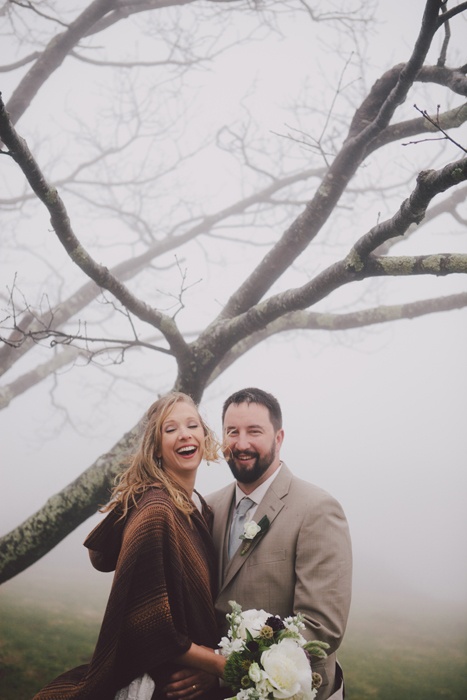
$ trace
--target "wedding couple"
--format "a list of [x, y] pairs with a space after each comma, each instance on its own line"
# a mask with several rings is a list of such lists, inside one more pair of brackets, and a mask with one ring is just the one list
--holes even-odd
[[252, 387], [230, 395], [223, 407], [223, 451], [236, 482], [204, 499], [193, 489], [200, 460], [216, 460], [219, 445], [189, 396], [174, 392], [156, 401], [149, 410], [140, 446], [116, 487], [107, 508], [108, 516], [93, 530], [85, 542], [94, 566], [101, 571], [116, 571], [97, 644], [91, 662], [59, 676], [36, 695], [34, 700], [69, 700], [73, 698], [99, 700], [213, 700], [233, 694], [221, 686], [226, 658], [214, 651], [227, 628], [226, 613], [232, 612], [228, 601], [235, 600], [244, 609], [263, 609], [283, 618], [299, 612], [304, 616], [306, 638], [324, 641], [331, 645], [326, 659], [312, 659], [312, 669], [323, 678], [316, 700], [343, 698], [343, 678], [335, 654], [343, 636], [349, 611], [351, 587], [351, 547], [347, 523], [339, 502], [318, 487], [296, 478], [279, 458], [284, 435], [280, 405], [272, 395]]

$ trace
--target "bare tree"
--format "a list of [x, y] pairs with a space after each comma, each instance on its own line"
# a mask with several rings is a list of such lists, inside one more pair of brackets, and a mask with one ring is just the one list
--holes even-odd
[[[26, 11], [41, 16], [41, 32], [60, 26], [45, 48], [9, 65], [14, 68], [33, 63], [6, 104], [0, 104], [1, 162], [15, 186], [2, 200], [5, 207], [21, 212], [40, 203], [48, 212], [54, 233], [75, 268], [70, 265], [71, 286], [54, 267], [53, 279], [39, 290], [40, 303], [32, 303], [17, 280], [9, 286], [3, 314], [0, 356], [0, 374], [6, 374], [25, 355], [40, 350], [36, 367], [3, 386], [0, 403], [5, 408], [15, 397], [63, 365], [77, 361], [98, 362], [104, 353], [119, 362], [136, 348], [173, 358], [176, 369], [173, 386], [200, 400], [207, 385], [254, 345], [287, 330], [355, 328], [467, 307], [467, 292], [407, 301], [398, 305], [372, 304], [371, 280], [376, 278], [448, 276], [467, 273], [467, 255], [456, 253], [391, 256], [393, 244], [423, 229], [423, 223], [448, 214], [459, 227], [466, 226], [462, 208], [466, 196], [467, 164], [464, 145], [454, 132], [467, 121], [467, 66], [447, 67], [450, 28], [467, 10], [467, 2], [450, 7], [439, 0], [427, 0], [416, 41], [408, 60], [385, 71], [358, 102], [358, 91], [343, 88], [347, 81], [345, 63], [328, 108], [314, 111], [321, 127], [311, 132], [302, 126], [303, 104], [294, 106], [295, 124], [268, 144], [256, 134], [252, 120], [224, 126], [194, 150], [183, 145], [182, 131], [175, 128], [173, 150], [153, 167], [145, 151], [167, 134], [167, 115], [159, 123], [151, 94], [146, 105], [128, 78], [122, 77], [127, 91], [116, 107], [121, 132], [108, 138], [85, 131], [85, 139], [93, 154], [84, 160], [64, 164], [60, 158], [41, 164], [42, 143], [30, 149], [14, 125], [63, 61], [71, 57], [110, 69], [124, 61], [90, 59], [88, 40], [112, 27], [129, 13], [161, 11], [161, 19], [147, 31], [165, 31], [167, 54], [157, 61], [160, 91], [168, 74], [172, 79], [164, 95], [182, 107], [174, 121], [182, 127], [190, 113], [177, 94], [187, 72], [234, 42], [198, 41], [195, 33], [189, 47], [183, 32], [183, 10], [177, 7], [177, 21], [162, 11], [191, 2], [125, 2], [96, 0], [76, 18], [65, 21], [38, 3], [10, 3], [20, 15], [11, 18], [13, 29]], [[7, 580], [36, 561], [95, 511], [108, 495], [109, 485], [136, 437], [136, 425], [78, 478], [0, 542], [2, 561], [0, 580]], [[211, 270], [232, 240], [258, 248], [257, 260], [239, 286], [230, 288], [226, 299], [209, 308], [210, 315], [203, 330], [190, 328], [181, 313], [198, 280], [188, 278], [183, 257], [191, 258], [194, 244], [201, 250], [205, 268]], [[239, 176], [248, 186], [209, 213], [188, 195], [181, 202], [173, 193], [187, 162], [211, 150], [214, 142], [223, 154], [234, 157]], [[401, 142], [421, 150], [425, 166], [402, 181], [388, 173], [380, 186], [367, 182], [363, 165]], [[358, 226], [343, 242], [340, 253], [329, 226], [338, 231], [346, 227], [345, 208], [357, 209], [370, 195], [388, 201], [389, 216], [366, 230]], [[332, 22], [339, 36], [364, 37], [369, 18], [352, 11], [315, 16], [310, 3], [285, 3], [288, 11], [306, 11], [313, 21]], [[251, 12], [260, 27], [273, 31], [278, 16], [251, 5], [236, 2], [212, 4], [220, 22], [227, 12]], [[431, 113], [420, 107], [414, 117], [405, 105], [420, 85], [443, 91], [443, 108]], [[363, 302], [344, 312], [332, 306], [332, 293], [357, 283], [366, 284]], [[118, 231], [111, 237], [124, 253], [107, 255], [108, 244], [98, 221], [101, 216]], [[98, 242], [71, 223], [75, 219], [92, 221], [92, 231], [101, 231]], [[445, 36], [436, 65], [429, 64], [428, 57], [438, 32]], [[323, 238], [331, 247], [331, 256], [313, 268], [309, 265], [323, 248]], [[287, 273], [302, 262], [301, 283], [291, 287]], [[352, 104], [340, 114], [335, 103], [342, 93]], [[131, 59], [124, 70], [142, 67], [148, 61]], [[327, 312], [318, 312], [313, 307], [331, 298]], [[136, 170], [129, 165], [135, 153], [140, 159]], [[178, 281], [162, 291], [165, 279], [174, 278]], [[53, 358], [43, 356], [49, 345], [53, 348]], [[198, 11], [210, 13], [209, 2]], [[161, 197], [161, 182], [169, 194]], [[400, 204], [389, 209], [396, 195]], [[30, 185], [25, 189], [19, 171]], [[158, 209], [166, 215], [160, 224]]]

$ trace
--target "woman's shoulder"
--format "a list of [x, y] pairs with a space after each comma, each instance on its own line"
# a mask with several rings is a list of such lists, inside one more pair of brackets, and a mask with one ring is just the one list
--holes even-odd
[[169, 494], [162, 484], [154, 483], [147, 487], [144, 491], [140, 496], [137, 503], [140, 507], [147, 503], [163, 501], [170, 500]]
[[156, 484], [147, 488], [139, 497], [134, 506], [131, 507], [128, 516], [129, 523], [135, 520], [148, 519], [165, 520], [177, 511], [175, 505], [167, 490], [161, 485]]

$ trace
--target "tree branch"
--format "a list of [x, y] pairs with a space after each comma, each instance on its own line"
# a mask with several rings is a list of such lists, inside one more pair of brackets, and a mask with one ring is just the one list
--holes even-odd
[[[371, 144], [388, 125], [398, 105], [405, 100], [408, 92], [422, 67], [438, 25], [439, 4], [437, 0], [428, 0], [426, 6], [419, 35], [409, 61], [400, 68], [384, 75], [384, 81], [378, 81], [372, 89], [369, 99], [363, 104], [371, 104], [371, 110], [358, 110], [358, 119], [354, 119], [347, 139], [329, 169], [316, 193], [305, 209], [286, 231], [278, 242], [247, 279], [232, 296], [214, 324], [243, 313], [262, 298], [266, 292], [309, 244], [315, 237], [331, 214], [350, 180], [365, 157]], [[364, 115], [370, 116], [369, 122]]]
[[65, 346], [49, 360], [36, 366], [33, 370], [29, 371], [10, 383], [0, 388], [0, 410], [8, 407], [12, 400], [25, 392], [51, 374], [75, 361], [83, 352], [81, 349], [70, 346]]
[[133, 448], [140, 428], [138, 424], [76, 479], [59, 493], [53, 496], [34, 514], [19, 526], [0, 539], [0, 584], [27, 568], [43, 556], [81, 523], [96, 512], [99, 506], [108, 501], [113, 480], [124, 465], [129, 453]]
[[11, 116], [12, 123], [16, 123], [29, 106], [34, 97], [53, 72], [60, 66], [70, 51], [89, 30], [104, 16], [115, 6], [115, 0], [94, 0], [81, 14], [75, 21], [71, 23], [66, 31], [52, 38], [46, 48], [18, 85], [7, 105], [7, 109]]
[[417, 184], [411, 195], [405, 200], [394, 217], [373, 227], [370, 231], [357, 241], [353, 248], [352, 257], [363, 262], [369, 254], [392, 237], [403, 235], [411, 224], [419, 224], [424, 217], [429, 204], [435, 196], [467, 180], [467, 157], [447, 165], [439, 171], [430, 170], [421, 172], [417, 178]]
[[303, 311], [290, 312], [270, 323], [263, 329], [252, 334], [236, 344], [225, 355], [209, 378], [208, 385], [212, 383], [241, 357], [258, 345], [268, 339], [284, 332], [311, 330], [312, 331], [345, 331], [403, 320], [410, 320], [430, 314], [462, 309], [467, 307], [467, 292], [441, 297], [430, 298], [418, 301], [394, 305], [383, 305], [376, 307], [342, 314], [336, 313], [322, 313]]
[[440, 26], [441, 26], [457, 15], [466, 11], [467, 11], [467, 2], [463, 2], [459, 4], [459, 5], [448, 10], [439, 18], [439, 22]]
[[[438, 194], [467, 180], [467, 159], [462, 159], [444, 167], [439, 171], [424, 171], [418, 177], [416, 186], [410, 197], [404, 201], [398, 212], [390, 219], [379, 224], [358, 240], [346, 257], [330, 266], [301, 287], [277, 294], [257, 304], [233, 319], [210, 325], [196, 342], [205, 352], [208, 347], [214, 357], [219, 358], [230, 350], [240, 340], [264, 328], [283, 314], [310, 307], [348, 283], [375, 276], [440, 275], [467, 273], [467, 255], [446, 254], [395, 258], [370, 256], [371, 252], [391, 238], [403, 235], [410, 225], [421, 221], [431, 200]], [[214, 370], [214, 363], [209, 370]]]
[[1, 65], [0, 68], [0, 73], [5, 73], [13, 71], [26, 65], [37, 59], [42, 53], [37, 51], [13, 63], [9, 64]]
[[[144, 252], [114, 266], [110, 271], [112, 276], [122, 281], [132, 278], [159, 256], [171, 251], [203, 234], [207, 234], [217, 225], [230, 217], [238, 216], [260, 202], [269, 202], [274, 194], [299, 182], [322, 175], [322, 168], [311, 168], [300, 172], [275, 179], [270, 185], [212, 214], [206, 215], [197, 223], [189, 227], [182, 233], [175, 235], [168, 234], [165, 239], [156, 242]], [[0, 377], [33, 346], [33, 342], [21, 342], [19, 348], [16, 339], [39, 332], [50, 325], [50, 320], [53, 316], [56, 331], [97, 297], [101, 290], [93, 281], [89, 281], [70, 297], [51, 309], [46, 315], [29, 313], [23, 317], [18, 327], [19, 336], [14, 334], [11, 338], [11, 346], [0, 347]], [[182, 226], [178, 223], [174, 230]]]
[[174, 355], [184, 355], [186, 351], [186, 344], [172, 319], [146, 304], [131, 294], [127, 288], [112, 275], [108, 268], [97, 264], [81, 244], [72, 229], [66, 209], [56, 189], [49, 185], [23, 139], [18, 136], [5, 109], [3, 102], [0, 97], [0, 136], [9, 150], [8, 153], [20, 167], [36, 195], [50, 213], [52, 226], [60, 241], [73, 262], [85, 272], [98, 286], [108, 290], [130, 311], [142, 320], [159, 329], [166, 338]]
[[[439, 132], [437, 126], [431, 123], [423, 117], [389, 125], [373, 143], [368, 153], [373, 152], [383, 146], [403, 139], [412, 138], [421, 134], [426, 133], [430, 134]], [[467, 102], [446, 112], [436, 115], [436, 119], [439, 119], [439, 125], [441, 129], [445, 131], [449, 129], [460, 128], [467, 120]]]

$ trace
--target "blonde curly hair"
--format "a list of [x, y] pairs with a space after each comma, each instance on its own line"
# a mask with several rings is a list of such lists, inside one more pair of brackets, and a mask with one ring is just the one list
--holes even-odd
[[130, 507], [136, 504], [137, 497], [156, 483], [165, 487], [177, 508], [188, 517], [193, 511], [193, 504], [183, 489], [164, 469], [162, 462], [157, 456], [160, 452], [162, 439], [162, 425], [174, 407], [179, 402], [189, 403], [197, 412], [205, 437], [204, 453], [201, 458], [211, 461], [218, 461], [220, 446], [213, 432], [207, 425], [200, 415], [196, 404], [190, 396], [181, 392], [171, 392], [152, 404], [146, 414], [144, 431], [141, 438], [139, 447], [131, 459], [130, 464], [117, 478], [110, 502], [102, 508], [100, 512], [108, 512], [118, 507], [122, 517], [125, 517]]

